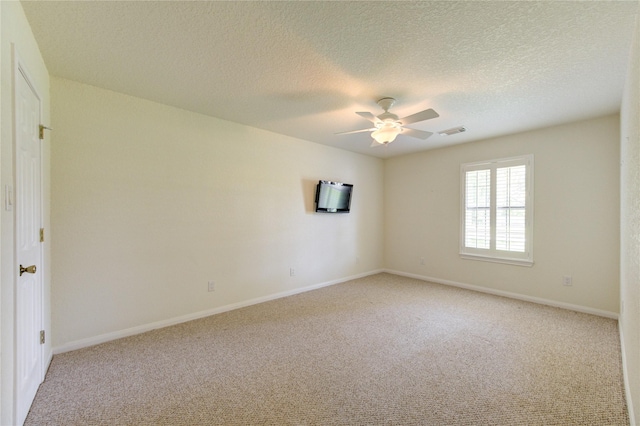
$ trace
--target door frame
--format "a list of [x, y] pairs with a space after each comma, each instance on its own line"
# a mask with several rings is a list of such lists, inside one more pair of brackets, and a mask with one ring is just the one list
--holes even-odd
[[[17, 133], [17, 99], [16, 92], [18, 79], [23, 77], [38, 100], [39, 126], [42, 122], [43, 116], [43, 97], [25, 63], [17, 52], [16, 46], [12, 43], [13, 68], [12, 83], [12, 144], [13, 156], [12, 160], [13, 170], [13, 194], [17, 193]], [[19, 237], [18, 233], [15, 197], [14, 195], [13, 218], [13, 261], [14, 265], [13, 274], [13, 355], [14, 359], [13, 378], [13, 413], [14, 421], [18, 421], [18, 390], [19, 390], [17, 373], [18, 351], [18, 321], [17, 290], [19, 273], [18, 258], [17, 259]], [[41, 242], [38, 248], [40, 265], [39, 266], [40, 272], [37, 276], [38, 289], [40, 302], [39, 311], [40, 330], [45, 330], [45, 303], [44, 280], [46, 267], [45, 262], [44, 246]], [[40, 180], [38, 221], [41, 229], [44, 227], [44, 183], [43, 139], [39, 139], [39, 158]], [[40, 353], [39, 382], [43, 383], [48, 363], [46, 358], [45, 345], [41, 344], [39, 349]]]

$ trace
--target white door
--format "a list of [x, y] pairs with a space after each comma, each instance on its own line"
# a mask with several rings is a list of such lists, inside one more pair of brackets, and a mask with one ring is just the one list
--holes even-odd
[[16, 180], [15, 184], [16, 250], [16, 303], [15, 307], [16, 321], [16, 371], [16, 409], [15, 413], [17, 424], [22, 425], [40, 384], [43, 380], [44, 368], [43, 362], [44, 356], [40, 333], [42, 329], [43, 294], [42, 277], [42, 258], [40, 238], [41, 218], [41, 148], [39, 136], [40, 114], [40, 99], [23, 70], [19, 65], [15, 77], [15, 166]]

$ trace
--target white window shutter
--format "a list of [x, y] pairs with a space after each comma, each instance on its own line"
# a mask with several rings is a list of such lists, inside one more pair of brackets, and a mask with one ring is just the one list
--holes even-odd
[[532, 237], [533, 233], [533, 155], [523, 156], [461, 165], [461, 232], [460, 253], [463, 258], [468, 258], [530, 266], [533, 262]]
[[466, 175], [465, 232], [465, 246], [482, 249], [489, 249], [491, 232], [490, 229], [490, 195], [491, 179], [489, 170], [468, 171]]

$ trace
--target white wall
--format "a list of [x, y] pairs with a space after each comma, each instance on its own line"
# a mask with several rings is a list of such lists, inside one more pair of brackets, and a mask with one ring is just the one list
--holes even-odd
[[[487, 140], [470, 143], [387, 160], [385, 164], [385, 256], [386, 268], [425, 277], [551, 301], [616, 315], [619, 302], [619, 119], [616, 115]], [[534, 267], [526, 267], [460, 259], [459, 254], [460, 214], [460, 163], [507, 157], [533, 153], [535, 158], [534, 179]], [[573, 287], [562, 286], [562, 275], [573, 276]], [[425, 265], [420, 264], [421, 257], [425, 257]]]
[[632, 420], [640, 420], [640, 57], [638, 53], [640, 46], [640, 33], [637, 26], [631, 53], [631, 58], [621, 112], [621, 244], [620, 287], [622, 310], [621, 308], [620, 322], [625, 378], [627, 382], [627, 400]]
[[[101, 336], [275, 294], [292, 291], [382, 269], [383, 256], [383, 160], [352, 153], [264, 131], [62, 79], [52, 78], [53, 145], [52, 158], [52, 199], [54, 283], [53, 346], [63, 351]], [[320, 178], [355, 184], [351, 214], [314, 214], [315, 185]], [[207, 293], [207, 281], [216, 281], [216, 291]], [[288, 274], [295, 267], [296, 276]]]
[[[42, 97], [44, 125], [49, 123], [49, 75], [20, 3], [16, 1], [0, 1], [0, 85], [1, 98], [0, 103], [1, 124], [0, 133], [0, 192], [2, 199], [0, 206], [0, 260], [1, 264], [0, 283], [0, 319], [1, 323], [0, 356], [0, 424], [7, 425], [14, 424], [13, 413], [14, 337], [14, 291], [16, 266], [14, 260], [14, 211], [5, 211], [4, 206], [4, 188], [8, 185], [15, 188], [13, 164], [13, 114], [12, 109], [13, 87], [13, 70], [12, 47], [13, 45], [30, 74], [31, 79]], [[44, 227], [49, 230], [49, 203], [50, 199], [49, 176], [50, 147], [48, 136], [43, 145], [43, 178], [45, 184], [43, 190]], [[43, 276], [45, 309], [44, 316], [44, 326], [46, 331], [50, 336], [50, 270], [46, 268]], [[50, 266], [50, 249], [48, 240], [44, 246], [44, 263]], [[50, 341], [45, 344], [46, 358], [51, 356]]]

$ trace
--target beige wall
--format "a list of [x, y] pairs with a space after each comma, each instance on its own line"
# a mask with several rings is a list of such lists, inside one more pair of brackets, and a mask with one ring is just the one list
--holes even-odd
[[[54, 295], [53, 330], [54, 347], [64, 349], [91, 342], [95, 338], [170, 319], [305, 288], [382, 269], [383, 160], [352, 153], [256, 129], [62, 79], [52, 78], [53, 146], [52, 158]], [[320, 178], [355, 184], [351, 214], [314, 214], [315, 185]], [[216, 291], [207, 293], [207, 281], [216, 281]], [[290, 268], [295, 268], [295, 276], [290, 277]]]
[[[530, 298], [553, 301], [615, 316], [619, 305], [619, 119], [617, 115], [569, 124], [390, 159], [385, 162], [385, 268], [424, 277], [501, 292], [512, 293]], [[534, 154], [534, 267], [526, 267], [463, 259], [459, 258], [460, 210], [460, 164], [489, 159], [510, 157], [522, 154]], [[562, 275], [573, 276], [573, 287], [562, 286]]]
[[[7, 425], [14, 424], [13, 387], [14, 363], [14, 291], [16, 266], [14, 260], [14, 210], [6, 211], [4, 207], [4, 190], [7, 185], [15, 188], [13, 164], [13, 114], [12, 110], [14, 62], [12, 50], [15, 49], [24, 65], [29, 72], [31, 80], [42, 98], [43, 124], [49, 124], [49, 75], [20, 3], [16, 1], [0, 1], [0, 82], [1, 86], [0, 115], [0, 195], [2, 199], [0, 203], [0, 271], [0, 325], [1, 329], [0, 350], [0, 424]], [[50, 198], [49, 177], [49, 138], [47, 137], [43, 145], [43, 194], [44, 226], [49, 230], [49, 202]], [[45, 268], [43, 277], [45, 305], [44, 318], [44, 328], [50, 336], [50, 268]], [[50, 256], [49, 241], [44, 244], [44, 265], [50, 265]], [[45, 344], [45, 356], [48, 360], [51, 355], [50, 341]]]
[[620, 270], [621, 282], [620, 289], [622, 306], [620, 318], [621, 335], [623, 347], [623, 357], [627, 387], [627, 400], [633, 420], [640, 420], [640, 57], [638, 53], [640, 46], [640, 33], [637, 27], [631, 53], [631, 63], [625, 89], [621, 113], [621, 263]]

